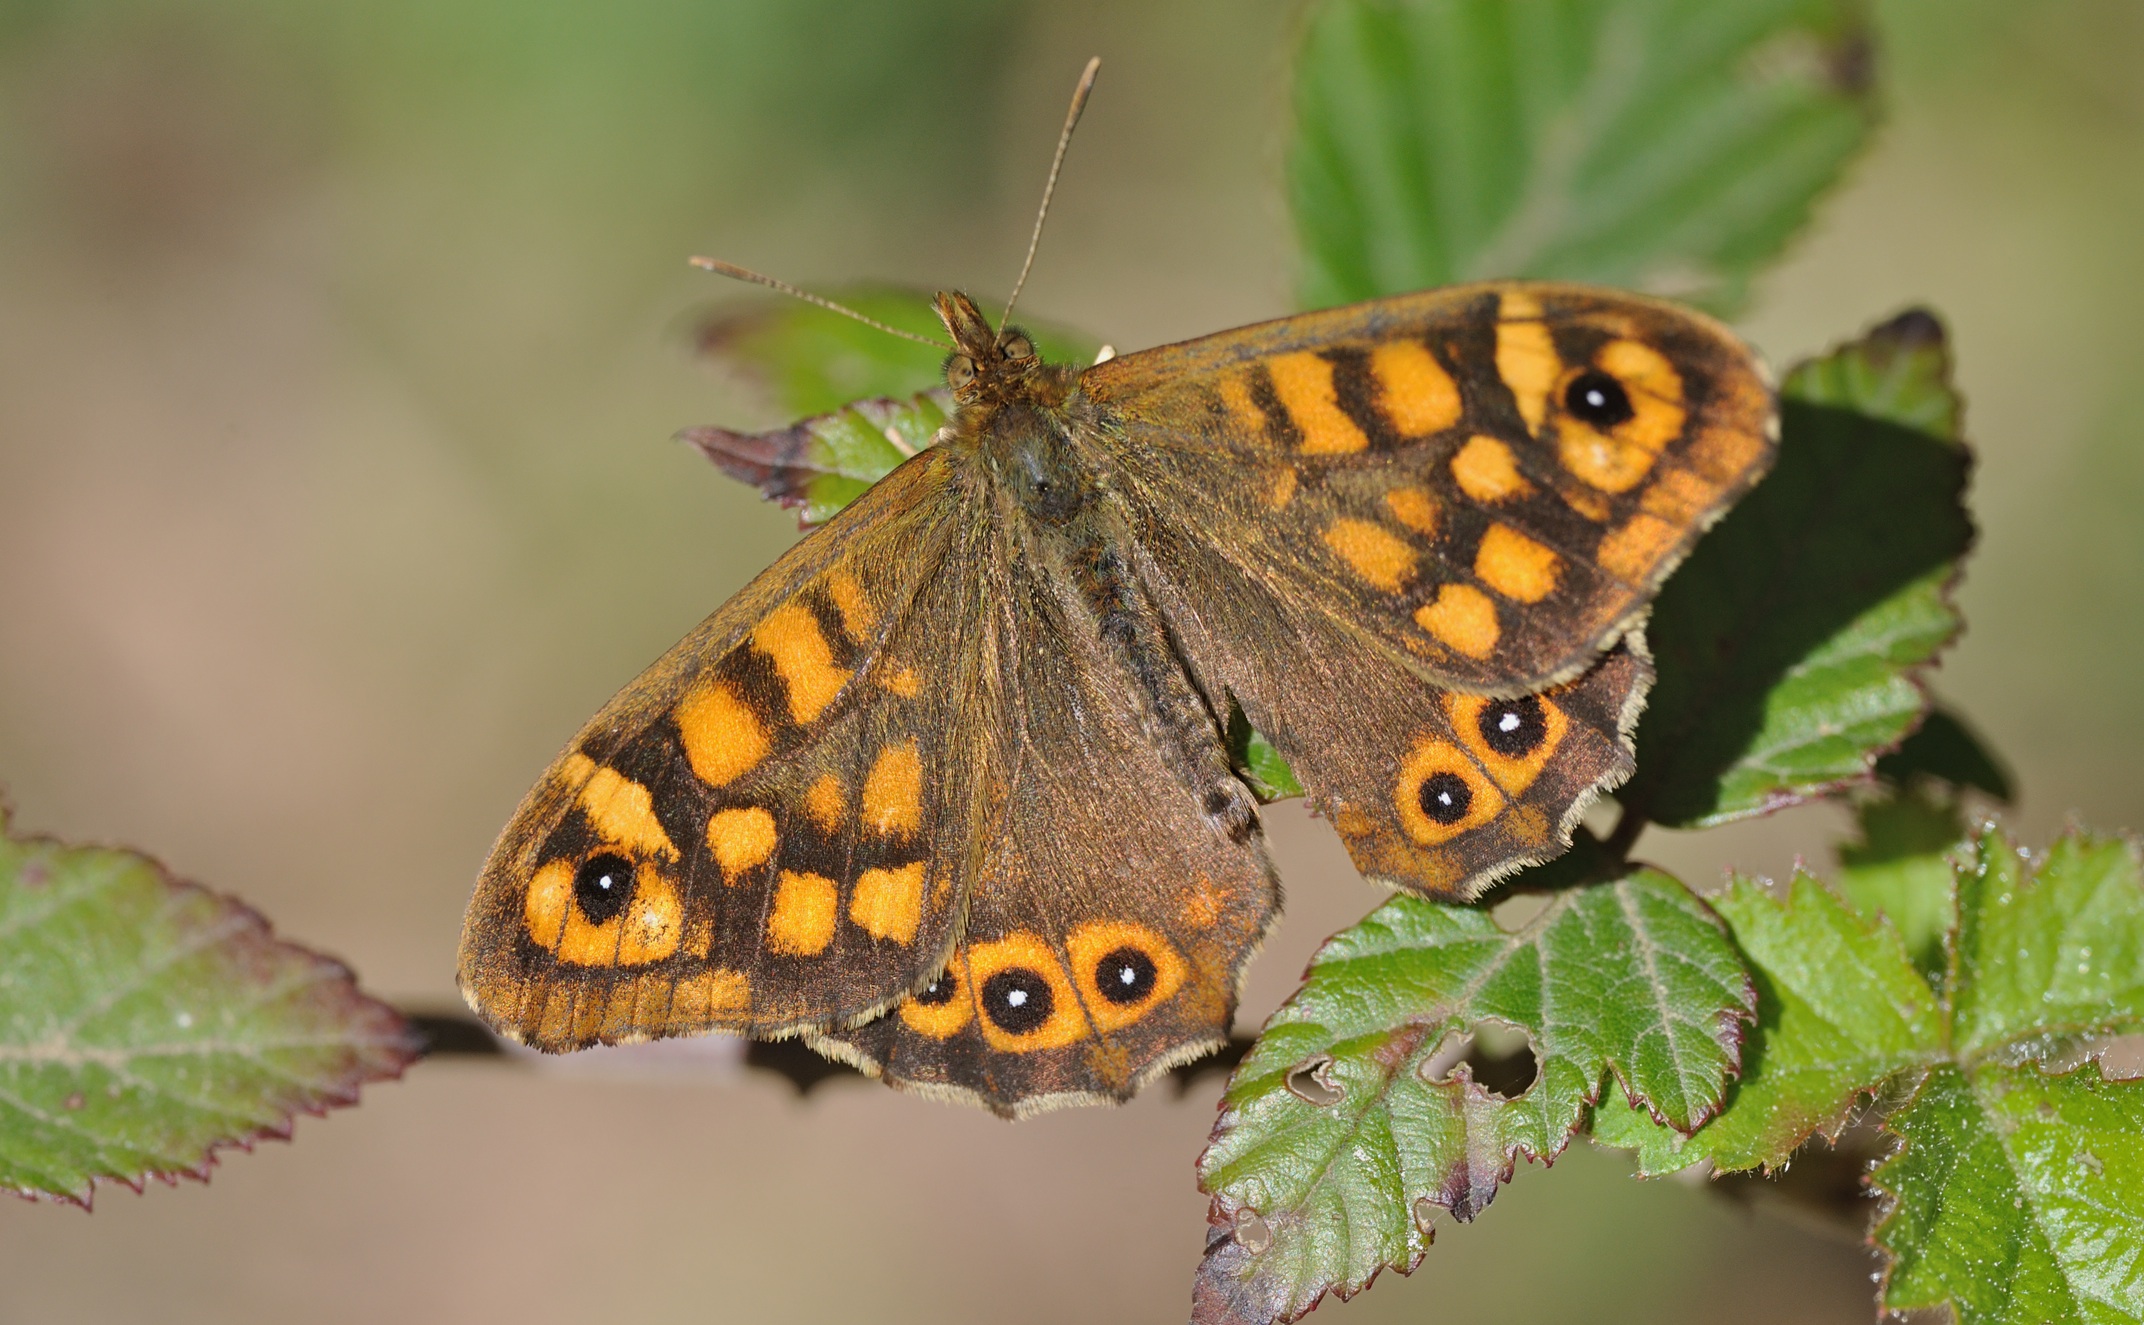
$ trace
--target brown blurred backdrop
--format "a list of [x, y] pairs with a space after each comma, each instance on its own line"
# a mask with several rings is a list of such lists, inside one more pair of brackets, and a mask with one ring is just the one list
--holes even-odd
[[[409, 1005], [449, 1006], [461, 907], [489, 840], [546, 759], [600, 702], [789, 542], [792, 523], [668, 438], [690, 422], [775, 423], [768, 406], [690, 359], [685, 329], [723, 291], [682, 261], [708, 251], [820, 286], [866, 277], [1002, 291], [1014, 271], [1069, 82], [1091, 52], [1106, 62], [1024, 306], [1131, 349], [1288, 311], [1293, 274], [1279, 176], [1292, 0], [1050, 5], [964, 0], [727, 0], [592, 7], [553, 0], [0, 0], [0, 772], [22, 828], [136, 845], [265, 909], [284, 933], [350, 959], [373, 989]], [[1180, 1320], [1203, 1231], [1192, 1171], [1219, 1084], [1016, 1126], [841, 1081], [800, 1102], [763, 1073], [544, 1072], [437, 1061], [283, 1145], [228, 1159], [207, 1188], [103, 1193], [96, 1214], [0, 1202], [0, 1320]], [[1949, 318], [1982, 460], [1974, 496], [1985, 533], [1963, 595], [1973, 628], [1938, 678], [2022, 774], [2015, 824], [2041, 841], [2074, 809], [2099, 826], [2144, 826], [2144, 406], [2144, 10], [2129, 0], [1903, 0], [1879, 5], [1890, 118], [1884, 134], [1761, 293], [1745, 328], [1781, 364], [1916, 301]], [[1619, 1159], [1578, 1148], [1551, 1173], [1527, 1170], [1476, 1226], [1445, 1232], [1420, 1273], [1329, 1311], [1353, 1323], [1494, 1311], [1499, 1319], [1870, 1321], [1872, 1262], [1858, 1249], [1680, 1183], [1635, 1184]], [[1285, 806], [1270, 816], [1292, 909], [1254, 974], [1246, 1028], [1283, 998], [1318, 940], [1374, 903], [1324, 826]], [[1644, 848], [1695, 881], [1825, 858], [1839, 818], [1823, 809]]]

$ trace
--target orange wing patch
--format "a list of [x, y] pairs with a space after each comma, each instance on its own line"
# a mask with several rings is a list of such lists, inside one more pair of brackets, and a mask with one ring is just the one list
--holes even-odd
[[1275, 356], [1266, 363], [1277, 397], [1302, 435], [1300, 450], [1307, 454], [1343, 454], [1367, 450], [1370, 440], [1339, 406], [1333, 379], [1334, 364], [1321, 355], [1311, 351], [1297, 351]]
[[917, 830], [921, 822], [921, 763], [915, 740], [898, 745], [889, 745], [881, 751], [865, 782], [862, 801], [862, 820], [871, 830], [880, 834], [908, 837]]
[[1486, 659], [1494, 652], [1502, 632], [1494, 603], [1478, 589], [1462, 584], [1440, 585], [1437, 599], [1415, 610], [1414, 619], [1423, 630], [1457, 652], [1478, 659]]
[[1325, 543], [1361, 580], [1375, 588], [1390, 592], [1403, 588], [1415, 575], [1419, 558], [1406, 542], [1387, 530], [1371, 522], [1342, 516], [1333, 520], [1321, 534]]
[[1533, 487], [1519, 472], [1512, 451], [1506, 443], [1494, 437], [1480, 435], [1472, 438], [1454, 456], [1451, 462], [1452, 475], [1462, 491], [1475, 500], [1492, 503], [1528, 495]]
[[1379, 410], [1401, 437], [1409, 439], [1425, 436], [1454, 426], [1462, 415], [1463, 401], [1456, 383], [1426, 346], [1411, 339], [1378, 343], [1370, 354], [1370, 373], [1377, 386]]
[[1477, 550], [1474, 569], [1477, 578], [1504, 597], [1526, 603], [1540, 602], [1554, 590], [1561, 572], [1561, 559], [1556, 552], [1499, 522], [1486, 530]]
[[712, 786], [721, 787], [754, 768], [766, 755], [769, 747], [768, 731], [752, 707], [726, 683], [711, 680], [690, 691], [678, 704], [673, 714], [687, 758], [697, 778]]
[[850, 921], [877, 939], [909, 944], [913, 941], [920, 922], [925, 870], [925, 862], [917, 861], [893, 869], [877, 868], [864, 870], [856, 884], [849, 910]]
[[810, 724], [836, 698], [852, 674], [833, 663], [832, 651], [812, 611], [794, 600], [777, 607], [762, 620], [752, 633], [753, 646], [768, 657], [786, 684], [791, 715], [798, 724]]
[[780, 875], [766, 927], [767, 944], [771, 951], [792, 956], [817, 956], [826, 949], [833, 936], [836, 920], [838, 887], [833, 880], [817, 874], [784, 870]]

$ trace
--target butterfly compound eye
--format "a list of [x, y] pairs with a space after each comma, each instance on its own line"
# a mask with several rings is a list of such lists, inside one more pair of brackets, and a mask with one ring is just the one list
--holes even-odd
[[601, 925], [615, 918], [623, 909], [632, 891], [634, 879], [634, 868], [631, 862], [614, 853], [604, 853], [589, 858], [578, 867], [574, 880], [574, 897], [577, 908], [590, 923]]
[[1001, 345], [1001, 349], [1006, 358], [1013, 361], [1023, 361], [1033, 358], [1035, 351], [1032, 342], [1024, 335], [1016, 333], [1007, 337]]
[[1565, 392], [1564, 406], [1569, 413], [1583, 422], [1601, 430], [1611, 429], [1633, 418], [1635, 411], [1626, 390], [1614, 377], [1597, 370], [1588, 370], [1573, 379]]
[[956, 390], [964, 389], [975, 380], [976, 370], [973, 360], [965, 355], [954, 355], [947, 363], [945, 370], [946, 379], [949, 385]]

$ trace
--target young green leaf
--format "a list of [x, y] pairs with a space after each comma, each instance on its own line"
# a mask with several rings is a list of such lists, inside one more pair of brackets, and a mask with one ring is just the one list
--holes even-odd
[[808, 527], [825, 522], [909, 457], [930, 445], [952, 409], [951, 392], [942, 388], [903, 399], [861, 399], [828, 413], [808, 418], [788, 428], [758, 433], [742, 433], [711, 426], [684, 429], [677, 436], [694, 445], [728, 475], [758, 488], [765, 497], [799, 513], [799, 524]]
[[[1410, 1271], [1423, 1255], [1435, 1209], [1469, 1220], [1488, 1204], [1521, 1155], [1548, 1161], [1560, 1152], [1611, 1074], [1664, 1126], [1688, 1132], [1712, 1114], [1736, 1068], [1744, 1023], [1753, 1013], [1753, 992], [1717, 918], [1678, 882], [1652, 869], [1638, 869], [1600, 884], [1559, 890], [1525, 926], [1507, 933], [1485, 910], [1400, 897], [1324, 945], [1304, 986], [1272, 1019], [1233, 1079], [1200, 1172], [1215, 1229], [1196, 1291], [1196, 1320], [1293, 1320], [1329, 1291], [1351, 1297], [1386, 1264]], [[1509, 1099], [1488, 1089], [1459, 1060], [1462, 1037], [1479, 1027], [1523, 1033], [1538, 1065], [1533, 1083]]]
[[1969, 1060], [2042, 1037], [2119, 1033], [2144, 1029], [2144, 878], [2135, 841], [2068, 833], [2038, 862], [2029, 861], [2003, 834], [1991, 827], [1980, 833], [1973, 856], [1958, 873], [1959, 927], [1953, 945], [1954, 1044], [1960, 1057]]
[[1961, 501], [1970, 457], [1958, 437], [1958, 406], [1941, 325], [1924, 312], [1909, 312], [1790, 374], [1783, 392], [1783, 436], [1776, 468], [1702, 543], [1662, 591], [1646, 631], [1660, 674], [1638, 734], [1638, 772], [1617, 797], [1630, 813], [1679, 828], [1711, 825], [1793, 804], [1868, 775], [1875, 759], [1907, 737], [1928, 709], [1919, 674], [1962, 626], [1947, 594], [1973, 533]]
[[1289, 192], [1304, 255], [1303, 302], [1311, 308], [1476, 278], [1529, 276], [1580, 279], [1658, 291], [1725, 309], [1739, 302], [1755, 270], [1781, 250], [1866, 138], [1872, 119], [1868, 42], [1860, 6], [1843, 0], [1767, 0], [1726, 6], [1706, 0], [1584, 0], [1552, 5], [1490, 0], [1330, 0], [1316, 10], [1295, 66], [1295, 138], [1288, 156]]
[[[943, 386], [942, 363], [952, 348], [927, 292], [884, 285], [835, 290], [829, 297], [873, 319], [945, 343], [936, 348], [905, 339], [799, 300], [769, 301], [747, 311], [722, 314], [704, 321], [697, 340], [702, 351], [720, 361], [735, 365], [770, 388], [783, 408], [797, 417], [834, 412], [849, 402], [876, 397], [905, 397]], [[1091, 363], [1100, 345], [1093, 337], [1057, 326], [1022, 322], [1043, 358], [1051, 362]]]
[[0, 1189], [89, 1205], [97, 1179], [115, 1179], [138, 1187], [148, 1178], [205, 1177], [216, 1148], [289, 1134], [295, 1113], [354, 1103], [360, 1083], [395, 1077], [420, 1051], [415, 1035], [394, 1011], [360, 993], [341, 964], [272, 937], [265, 920], [237, 902], [169, 877], [156, 863], [131, 852], [9, 837], [0, 813]]
[[1781, 897], [1750, 878], [1738, 878], [1712, 900], [1750, 965], [1757, 989], [1758, 1027], [1745, 1048], [1742, 1074], [1721, 1114], [1689, 1136], [1664, 1127], [1619, 1100], [1604, 1100], [1594, 1113], [1593, 1134], [1603, 1144], [1637, 1151], [1641, 1173], [1655, 1176], [1707, 1161], [1721, 1171], [1780, 1165], [1798, 1144], [1820, 1131], [1835, 1136], [1859, 1098], [1902, 1071], [1933, 1063], [1944, 1056], [1942, 1010], [1937, 994], [1913, 964], [1893, 927], [1856, 914], [1838, 896], [1805, 874], [1797, 874]]
[[2133, 1322], [2144, 1315], [2144, 1083], [2104, 1081], [2095, 1063], [2055, 1077], [2035, 1066], [1983, 1066], [1969, 1072], [1946, 1066], [1930, 1074], [1910, 1104], [1888, 1120], [1904, 1147], [1871, 1175], [1870, 1182], [1893, 1202], [1871, 1239], [1892, 1256], [1881, 1304], [1895, 1311], [1949, 1305], [1960, 1325], [2034, 1325], [2046, 1321]]

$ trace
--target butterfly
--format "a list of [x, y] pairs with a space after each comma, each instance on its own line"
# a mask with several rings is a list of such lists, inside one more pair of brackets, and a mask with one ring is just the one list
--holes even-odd
[[1273, 744], [1370, 879], [1433, 899], [1470, 899], [1499, 876], [1562, 851], [1585, 804], [1632, 771], [1631, 730], [1651, 676], [1638, 626], [1663, 577], [1773, 459], [1775, 403], [1761, 366], [1731, 333], [1703, 315], [1636, 295], [1571, 285], [1493, 282], [1297, 315], [1081, 367], [1044, 362], [1020, 329], [996, 329], [958, 292], [935, 301], [956, 348], [944, 370], [956, 409], [935, 440], [769, 567], [602, 709], [540, 778], [485, 864], [463, 931], [460, 978], [473, 1007], [501, 1032], [545, 1051], [715, 1030], [807, 1041], [892, 1083], [1014, 1114], [1130, 1094], [1159, 1072], [1226, 1039], [1241, 973], [1280, 905], [1256, 800], [1226, 738], [1236, 712]]

